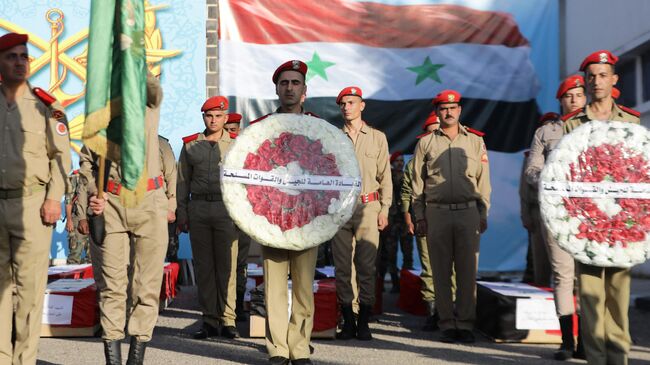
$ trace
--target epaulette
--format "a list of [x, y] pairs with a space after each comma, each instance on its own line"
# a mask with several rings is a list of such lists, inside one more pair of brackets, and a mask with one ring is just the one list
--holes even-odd
[[637, 111], [628, 107], [618, 104], [617, 103], [618, 108], [628, 113], [637, 117], [640, 117], [640, 112]]
[[186, 144], [195, 140], [199, 137], [200, 133], [196, 133], [182, 138], [183, 142]]
[[303, 114], [307, 115], [312, 116], [320, 119], [321, 117], [316, 114], [312, 112], [310, 112], [308, 111]]
[[473, 128], [465, 127], [465, 129], [469, 132], [478, 136], [481, 137], [485, 136], [485, 133], [474, 129]]
[[569, 113], [562, 116], [561, 119], [563, 122], [573, 117], [578, 114], [584, 110], [584, 108], [581, 108], [577, 110]]
[[229, 133], [231, 139], [236, 139], [238, 135], [236, 134], [238, 133], [234, 133], [230, 132]]
[[50, 106], [56, 101], [56, 98], [44, 90], [38, 87], [35, 87], [32, 89], [35, 96], [39, 98], [45, 105], [49, 107]]
[[74, 169], [76, 170], [73, 170], [72, 174], [75, 175], [79, 174], [79, 169]]
[[427, 132], [423, 133], [415, 137], [418, 139], [422, 138], [432, 133], [433, 132]]
[[261, 117], [250, 122], [249, 125], [250, 125], [254, 124], [263, 120], [272, 114], [268, 114], [266, 115], [265, 115]]

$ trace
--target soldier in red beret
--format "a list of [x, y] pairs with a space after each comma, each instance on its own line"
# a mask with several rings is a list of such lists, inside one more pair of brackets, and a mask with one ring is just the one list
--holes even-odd
[[[630, 269], [597, 266], [577, 263], [577, 270], [579, 277], [579, 285], [581, 316], [580, 321], [586, 357], [589, 364], [627, 364], [631, 340], [629, 330], [628, 308], [630, 297]], [[612, 92], [618, 80], [615, 68], [618, 58], [607, 50], [599, 50], [586, 57], [579, 68], [584, 74], [590, 103], [585, 107], [563, 116], [565, 132], [569, 132], [580, 125], [592, 120], [640, 123], [640, 112], [615, 103]]]
[[[27, 46], [28, 36], [24, 34], [10, 33], [0, 36], [0, 126], [2, 142], [2, 154], [0, 158], [0, 360], [0, 364], [36, 364], [43, 309], [44, 293], [46, 287], [52, 229], [61, 216], [61, 201], [66, 189], [68, 174], [71, 170], [70, 144], [66, 117], [61, 106], [55, 98], [40, 88], [32, 88], [28, 81], [30, 74], [29, 54]], [[12, 299], [14, 289], [17, 295]]]
[[226, 154], [234, 142], [234, 135], [225, 130], [224, 126], [228, 120], [228, 99], [222, 96], [215, 96], [206, 100], [201, 109], [206, 130], [183, 138], [184, 145], [181, 150], [178, 166], [177, 197], [178, 204], [177, 217], [179, 229], [184, 232], [189, 231], [198, 289], [199, 301], [202, 313], [202, 327], [192, 336], [198, 340], [219, 335], [228, 338], [238, 338], [239, 334], [235, 326], [236, 278], [236, 269], [238, 249], [236, 228], [223, 203], [219, 179], [219, 168]]
[[238, 135], [241, 129], [241, 125], [242, 115], [237, 113], [229, 113], [227, 122], [224, 127], [226, 131], [233, 134]]

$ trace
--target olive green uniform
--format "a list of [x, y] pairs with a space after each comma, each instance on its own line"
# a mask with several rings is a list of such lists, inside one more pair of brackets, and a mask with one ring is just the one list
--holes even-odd
[[[629, 269], [610, 267], [600, 267], [578, 263], [581, 321], [581, 328], [586, 356], [589, 364], [627, 364], [629, 351], [631, 343], [628, 314], [631, 278]], [[565, 117], [564, 132], [568, 133], [582, 124], [595, 119], [588, 104], [587, 107]], [[640, 124], [639, 117], [626, 111], [614, 103], [609, 120]]]
[[77, 229], [80, 219], [75, 203], [78, 198], [79, 185], [80, 179], [79, 174], [74, 174], [69, 177], [69, 190], [65, 196], [65, 206], [71, 205], [71, 215], [65, 218], [72, 220], [73, 226], [73, 231], [68, 233], [68, 246], [69, 250], [67, 260], [67, 264], [82, 264], [82, 255], [85, 251], [86, 256], [85, 259], [86, 262], [90, 261], [89, 240], [88, 235], [81, 234]]
[[[165, 185], [165, 194], [168, 200], [167, 212], [175, 214], [177, 206], [176, 198], [177, 182], [177, 170], [176, 159], [172, 148], [167, 139], [159, 135], [159, 145], [160, 159]], [[166, 261], [177, 261], [178, 259], [177, 254], [179, 246], [176, 221], [170, 222], [168, 220], [168, 247], [166, 257]]]
[[179, 156], [177, 190], [178, 210], [177, 217], [179, 222], [188, 222], [190, 238], [199, 294], [199, 300], [204, 322], [216, 328], [223, 326], [235, 326], [236, 275], [237, 253], [237, 233], [236, 228], [226, 209], [222, 199], [220, 183], [220, 169], [226, 154], [234, 141], [224, 129], [221, 138], [216, 142], [208, 141], [202, 132], [194, 139], [185, 143]]
[[[482, 138], [470, 132], [460, 124], [458, 134], [453, 141], [440, 129], [420, 139], [416, 147], [414, 158], [412, 188], [413, 207], [416, 221], [425, 219], [427, 223], [427, 239], [432, 264], [436, 297], [436, 305], [440, 318], [438, 325], [442, 330], [451, 329], [473, 330], [476, 314], [476, 278], [478, 263], [480, 232], [480, 220], [487, 220], [491, 189], [489, 179], [489, 168], [486, 149]], [[456, 269], [456, 304], [454, 308], [451, 284], [452, 270]]]
[[[42, 223], [40, 209], [46, 198], [60, 203], [66, 189], [67, 177], [71, 167], [70, 146], [65, 117], [59, 104], [46, 105], [29, 87], [22, 95], [17, 95], [15, 102], [9, 106], [4, 94], [0, 93], [0, 364], [35, 364], [40, 336], [43, 301], [46, 286], [52, 228]], [[12, 292], [15, 288], [17, 300], [15, 310], [12, 301]], [[12, 342], [12, 331], [16, 341]]]

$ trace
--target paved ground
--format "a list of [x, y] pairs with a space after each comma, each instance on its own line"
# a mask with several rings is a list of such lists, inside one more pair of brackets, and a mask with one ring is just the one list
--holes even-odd
[[[423, 318], [402, 313], [395, 305], [397, 294], [384, 294], [385, 314], [379, 317], [379, 321], [371, 325], [375, 339], [371, 342], [322, 340], [312, 341], [315, 351], [312, 358], [316, 364], [401, 364], [405, 365], [426, 364], [473, 364], [480, 365], [503, 364], [559, 364], [551, 359], [555, 345], [496, 344], [479, 335], [474, 345], [443, 344], [434, 340], [438, 333], [431, 334], [419, 331]], [[153, 340], [147, 349], [146, 364], [265, 364], [267, 358], [263, 339], [250, 339], [228, 340], [214, 339], [199, 341], [191, 338], [190, 333], [198, 328], [198, 311], [195, 288], [183, 287], [178, 297], [160, 316]], [[103, 364], [103, 347], [99, 338], [61, 339], [45, 338], [41, 340], [38, 364]], [[650, 364], [650, 313], [630, 307], [631, 331], [634, 343], [630, 357], [630, 364]], [[650, 295], [650, 279], [633, 279], [632, 298]], [[247, 322], [241, 325], [240, 330], [243, 334], [247, 332]], [[129, 346], [124, 342], [122, 349], [125, 357]], [[587, 363], [575, 360], [571, 363]]]

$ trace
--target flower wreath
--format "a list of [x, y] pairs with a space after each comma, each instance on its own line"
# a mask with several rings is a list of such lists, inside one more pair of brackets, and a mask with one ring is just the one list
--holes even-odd
[[550, 155], [540, 176], [540, 202], [543, 219], [552, 236], [562, 248], [572, 254], [575, 259], [583, 263], [597, 266], [627, 268], [645, 261], [650, 255], [650, 132], [642, 126], [630, 123], [594, 121], [584, 124], [562, 138]]
[[295, 250], [301, 250], [315, 246], [333, 237], [338, 230], [352, 215], [360, 193], [361, 183], [359, 168], [351, 142], [339, 129], [321, 119], [306, 115], [290, 114], [273, 114], [260, 123], [249, 126], [238, 137], [226, 156], [222, 169], [222, 191], [225, 205], [236, 224], [245, 232], [261, 244], [272, 247]]

